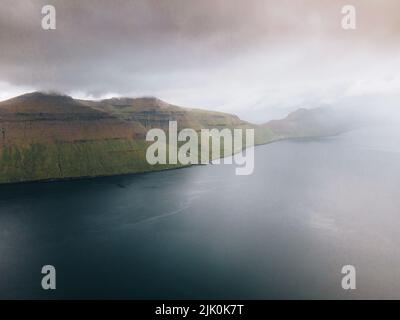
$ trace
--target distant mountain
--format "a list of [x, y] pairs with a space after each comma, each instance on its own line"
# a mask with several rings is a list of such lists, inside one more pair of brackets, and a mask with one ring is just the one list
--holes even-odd
[[151, 97], [141, 98], [116, 98], [99, 101], [78, 100], [64, 95], [33, 92], [0, 103], [0, 183], [101, 176], [160, 170], [174, 167], [178, 165], [162, 165], [152, 166], [147, 163], [145, 157], [146, 149], [149, 143], [145, 141], [146, 132], [152, 128], [168, 128], [169, 121], [177, 120], [179, 129], [190, 128], [197, 130], [204, 128], [254, 128], [256, 133], [256, 144], [262, 144], [284, 138], [323, 135], [340, 132], [343, 128], [336, 128], [324, 120], [329, 114], [314, 110], [299, 110], [282, 120], [273, 121], [260, 126], [241, 120], [237, 116], [225, 113], [179, 107]]
[[301, 108], [291, 113], [285, 118], [281, 120], [273, 120], [261, 125], [270, 129], [275, 133], [275, 134], [281, 138], [306, 137], [335, 135], [350, 130], [352, 127], [352, 123], [347, 119], [345, 115], [336, 111], [335, 109], [327, 107], [322, 108], [308, 109]]

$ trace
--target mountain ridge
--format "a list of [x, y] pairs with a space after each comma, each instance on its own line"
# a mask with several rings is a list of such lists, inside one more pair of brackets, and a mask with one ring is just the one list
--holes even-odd
[[153, 97], [131, 98], [115, 98], [100, 100], [83, 100], [57, 93], [32, 92], [0, 102], [0, 183], [7, 183], [44, 180], [51, 180], [124, 174], [176, 168], [181, 165], [162, 165], [152, 166], [147, 163], [145, 155], [149, 143], [145, 139], [147, 131], [152, 128], [168, 129], [169, 121], [178, 121], [178, 130], [189, 128], [196, 130], [217, 128], [242, 129], [251, 128], [255, 130], [255, 145], [262, 144], [286, 138], [308, 136], [326, 135], [337, 131], [321, 123], [324, 116], [315, 111], [294, 113], [284, 119], [271, 121], [263, 125], [255, 125], [229, 113], [182, 107], [173, 105]]

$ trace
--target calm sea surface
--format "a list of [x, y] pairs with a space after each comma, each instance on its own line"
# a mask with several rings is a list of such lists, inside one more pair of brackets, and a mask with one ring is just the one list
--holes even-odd
[[[331, 138], [285, 141], [255, 148], [255, 174], [248, 176], [236, 176], [232, 165], [211, 165], [154, 173], [76, 181], [0, 186], [0, 298], [206, 298], [210, 299], [329, 298], [400, 298], [400, 133], [391, 127], [359, 130]], [[57, 288], [54, 292], [41, 290], [41, 267], [46, 264], [55, 265], [57, 272]], [[357, 289], [351, 292], [341, 289], [341, 267], [350, 264], [357, 269]]]

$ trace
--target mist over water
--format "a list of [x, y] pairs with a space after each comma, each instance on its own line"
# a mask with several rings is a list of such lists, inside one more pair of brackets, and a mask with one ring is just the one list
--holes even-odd
[[[286, 141], [257, 147], [255, 151], [255, 172], [249, 176], [236, 176], [233, 165], [213, 165], [153, 173], [65, 182], [6, 185], [0, 187], [0, 298], [257, 298], [261, 299], [276, 298], [400, 298], [400, 209], [400, 131], [397, 126], [363, 127], [335, 137]], [[49, 292], [41, 289], [41, 267], [46, 264], [53, 264], [57, 271], [57, 290]], [[350, 264], [357, 269], [357, 290], [345, 292], [341, 287], [341, 267]]]

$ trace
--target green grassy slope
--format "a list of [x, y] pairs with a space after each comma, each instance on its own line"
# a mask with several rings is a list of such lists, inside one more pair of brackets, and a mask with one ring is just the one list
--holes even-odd
[[[0, 183], [11, 182], [18, 182], [38, 180], [59, 179], [83, 177], [90, 177], [121, 174], [150, 171], [156, 169], [148, 164], [145, 158], [145, 151], [148, 144], [144, 141], [139, 141], [124, 139], [112, 139], [114, 140], [84, 141], [71, 143], [61, 142], [42, 144], [35, 144], [21, 147], [15, 146], [10, 146], [2, 148], [0, 156]], [[159, 170], [175, 167], [166, 165], [160, 165], [156, 168]]]
[[[189, 109], [171, 105], [154, 98], [132, 99], [128, 98], [97, 101], [76, 100], [66, 96], [31, 93], [0, 103], [0, 183], [4, 183], [113, 175], [160, 170], [179, 167], [181, 165], [149, 165], [146, 160], [146, 150], [150, 143], [145, 141], [146, 132], [152, 128], [161, 128], [167, 131], [169, 121], [178, 121], [178, 129], [191, 128], [197, 131], [214, 128], [221, 129], [250, 128], [255, 129], [255, 145], [263, 144], [283, 138], [299, 136], [304, 128], [300, 123], [307, 123], [308, 116], [298, 122], [298, 116], [260, 126], [243, 121], [236, 116], [224, 113], [197, 109]], [[323, 131], [314, 124], [313, 135]]]

